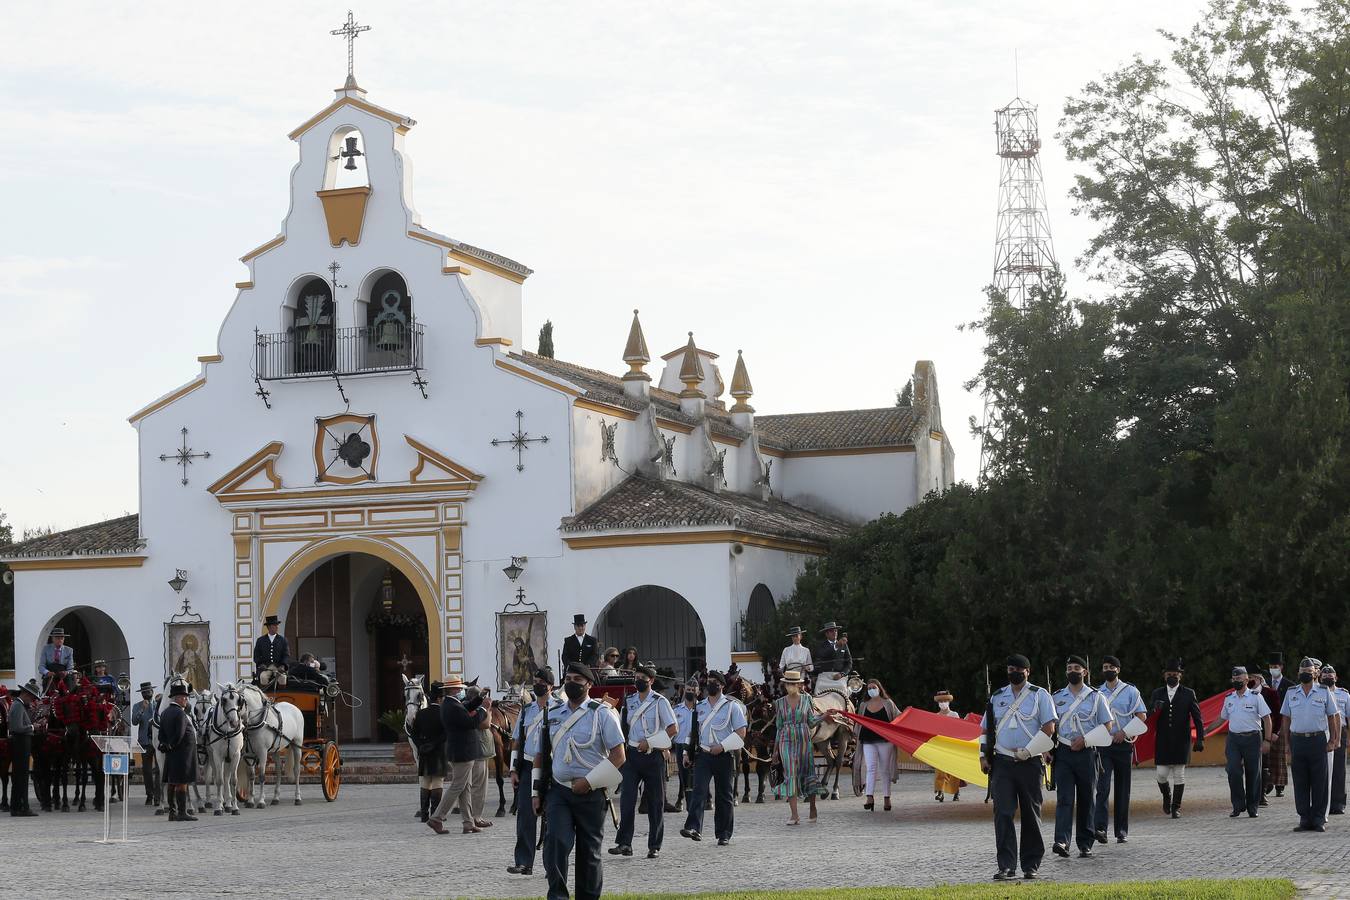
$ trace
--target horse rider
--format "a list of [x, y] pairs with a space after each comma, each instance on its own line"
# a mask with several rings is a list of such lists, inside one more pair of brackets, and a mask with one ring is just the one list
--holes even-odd
[[161, 713], [159, 729], [159, 750], [165, 754], [163, 781], [169, 788], [169, 821], [198, 821], [188, 808], [188, 786], [196, 783], [197, 775], [196, 730], [186, 709], [189, 696], [188, 686], [180, 681], [170, 685], [170, 705]]
[[50, 642], [44, 646], [41, 655], [39, 667], [39, 674], [43, 677], [45, 685], [47, 679], [54, 675], [59, 675], [74, 669], [75, 665], [73, 649], [65, 645], [66, 634], [63, 628], [57, 627], [50, 634]]
[[576, 613], [574, 617], [574, 634], [567, 637], [563, 642], [562, 663], [564, 667], [573, 662], [580, 662], [589, 667], [594, 667], [599, 661], [599, 646], [596, 638], [586, 633], [587, 621], [583, 613]]
[[623, 779], [620, 808], [621, 814], [615, 845], [608, 852], [613, 855], [631, 856], [639, 785], [644, 786], [649, 824], [647, 859], [659, 858], [664, 836], [664, 777], [666, 766], [666, 751], [678, 731], [674, 711], [668, 699], [653, 688], [657, 672], [650, 662], [636, 668], [636, 692], [626, 698], [626, 720], [629, 726], [627, 758], [622, 771]]
[[706, 680], [707, 697], [695, 707], [699, 724], [697, 734], [691, 734], [691, 740], [697, 747], [693, 768], [694, 781], [685, 824], [680, 835], [700, 842], [709, 783], [713, 782], [716, 788], [714, 821], [715, 833], [719, 846], [726, 846], [730, 841], [734, 827], [733, 751], [743, 746], [748, 723], [744, 706], [737, 700], [724, 694], [725, 676], [715, 671], [709, 671]]
[[142, 750], [142, 774], [146, 794], [145, 805], [154, 805], [159, 793], [157, 782], [157, 765], [151, 734], [156, 708], [153, 698], [153, 687], [150, 681], [140, 683], [139, 690], [141, 700], [134, 705], [131, 712], [131, 724], [137, 727], [137, 741]]
[[[1057, 717], [1049, 691], [1027, 682], [1030, 661], [1022, 654], [1012, 654], [1006, 661], [1009, 684], [995, 692], [987, 705], [983, 722], [981, 770], [989, 776], [994, 809], [994, 820], [998, 869], [993, 879], [1002, 881], [1016, 878], [1019, 861], [1025, 879], [1035, 879], [1044, 856], [1044, 844], [1040, 829], [1040, 815], [1042, 800], [1043, 761], [1038, 748], [1053, 746], [1051, 737]], [[1013, 819], [1021, 812], [1020, 854], [1018, 835]]]
[[34, 727], [30, 708], [39, 698], [36, 689], [30, 681], [20, 687], [8, 710], [8, 733], [11, 762], [11, 784], [10, 813], [12, 817], [30, 817], [38, 815], [29, 807], [29, 769]]
[[271, 687], [272, 683], [270, 677], [267, 684], [263, 684], [263, 673], [274, 665], [279, 673], [279, 686], [286, 686], [286, 674], [289, 667], [289, 650], [286, 638], [279, 633], [280, 622], [276, 615], [268, 615], [265, 620], [266, 634], [259, 636], [255, 643], [253, 655], [255, 682], [265, 688]]
[[852, 669], [852, 658], [846, 635], [841, 637], [839, 625], [830, 620], [820, 630], [824, 638], [814, 649], [812, 654], [815, 671], [822, 673], [849, 673]]
[[[618, 718], [606, 704], [587, 696], [596, 676], [586, 664], [572, 661], [567, 667], [563, 689], [567, 700], [548, 711], [551, 783], [544, 798], [539, 795], [545, 786], [538, 777], [532, 779], [534, 812], [546, 811], [547, 821], [543, 856], [548, 882], [548, 900], [567, 900], [567, 860], [576, 846], [576, 900], [599, 900], [603, 885], [601, 853], [608, 790], [613, 790], [621, 781], [620, 769], [626, 760], [624, 741]], [[535, 772], [543, 772], [543, 749], [534, 759]]]
[[538, 819], [531, 801], [530, 787], [533, 781], [534, 760], [541, 750], [541, 730], [545, 712], [564, 704], [554, 693], [556, 680], [552, 669], [546, 666], [538, 669], [533, 676], [533, 692], [531, 702], [523, 706], [517, 720], [514, 741], [516, 756], [512, 770], [512, 783], [517, 795], [516, 808], [516, 840], [513, 865], [507, 868], [508, 873], [526, 875], [532, 874], [538, 843]]
[[1123, 729], [1130, 719], [1145, 720], [1147, 709], [1136, 686], [1119, 678], [1121, 663], [1117, 657], [1108, 655], [1103, 658], [1102, 668], [1103, 682], [1097, 689], [1107, 704], [1118, 727], [1112, 733], [1112, 745], [1100, 749], [1099, 756], [1102, 770], [1098, 777], [1094, 818], [1094, 836], [1098, 843], [1106, 843], [1107, 801], [1114, 787], [1115, 801], [1113, 822], [1116, 841], [1123, 844], [1127, 841], [1134, 747], [1132, 740], [1126, 737]]

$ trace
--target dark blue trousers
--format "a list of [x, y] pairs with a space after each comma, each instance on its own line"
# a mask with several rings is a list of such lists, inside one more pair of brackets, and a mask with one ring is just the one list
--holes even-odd
[[601, 896], [603, 881], [601, 862], [601, 847], [603, 839], [603, 826], [607, 805], [605, 791], [594, 790], [582, 795], [576, 794], [567, 786], [554, 783], [549, 789], [546, 800], [547, 821], [543, 857], [548, 886], [547, 900], [566, 900], [569, 896], [567, 880], [569, 858], [575, 845], [576, 851], [576, 900], [597, 900]]
[[1331, 812], [1344, 813], [1347, 801], [1346, 786], [1346, 756], [1347, 748], [1346, 729], [1343, 727], [1341, 744], [1334, 753], [1332, 764], [1332, 774], [1330, 804]]
[[516, 793], [516, 841], [514, 853], [514, 861], [517, 866], [533, 867], [536, 855], [537, 839], [537, 817], [533, 808], [532, 785], [532, 765], [525, 765], [521, 770], [520, 781]]
[[1109, 796], [1114, 788], [1115, 798], [1113, 823], [1115, 837], [1127, 836], [1129, 826], [1129, 812], [1132, 778], [1133, 744], [1125, 742], [1100, 749], [1098, 753], [1102, 768], [1096, 785], [1095, 831], [1105, 831], [1107, 826], [1107, 811]]
[[706, 750], [700, 750], [694, 763], [694, 783], [689, 803], [685, 829], [701, 833], [709, 784], [713, 782], [715, 789], [715, 805], [714, 826], [716, 839], [730, 839], [734, 827], [733, 754], [726, 752], [715, 755]]
[[[1040, 817], [1042, 802], [1043, 765], [1039, 756], [1021, 762], [997, 753], [993, 758], [989, 784], [993, 805], [997, 860], [1000, 871], [1016, 870], [1019, 862], [1024, 873], [1037, 871], [1043, 861], [1045, 849], [1040, 829]], [[1020, 848], [1016, 821], [1020, 813]]]
[[1057, 795], [1055, 843], [1067, 846], [1073, 838], [1080, 850], [1090, 849], [1095, 841], [1092, 830], [1093, 798], [1096, 781], [1097, 754], [1093, 747], [1075, 751], [1061, 744], [1056, 750], [1054, 757], [1054, 777]]
[[649, 820], [648, 849], [661, 849], [663, 841], [664, 787], [665, 759], [662, 751], [638, 752], [636, 748], [630, 747], [622, 772], [623, 777], [620, 808], [620, 820], [615, 844], [631, 847], [635, 828], [635, 816], [640, 785], [645, 785]]
[[[1229, 732], [1226, 743], [1226, 768], [1230, 790], [1230, 797], [1233, 811], [1253, 814], [1257, 812], [1261, 788], [1260, 768], [1261, 762], [1261, 732], [1234, 734]], [[1294, 765], [1291, 757], [1291, 772]]]
[[1326, 736], [1319, 732], [1309, 736], [1290, 733], [1290, 771], [1296, 808], [1301, 824], [1306, 827], [1325, 825], [1329, 791], [1328, 764], [1326, 748], [1328, 741]]

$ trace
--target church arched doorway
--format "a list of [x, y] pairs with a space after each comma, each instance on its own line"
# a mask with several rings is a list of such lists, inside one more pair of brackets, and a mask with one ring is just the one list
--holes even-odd
[[741, 651], [752, 650], [760, 632], [772, 621], [775, 610], [775, 603], [770, 589], [761, 582], [752, 591], [741, 619], [740, 636], [737, 649]]
[[76, 667], [86, 675], [92, 674], [92, 663], [97, 660], [105, 660], [113, 677], [132, 671], [126, 639], [116, 621], [104, 611], [92, 606], [79, 606], [66, 609], [51, 619], [37, 639], [35, 666], [40, 666], [42, 650], [50, 641], [50, 634], [56, 627], [65, 631], [65, 645], [73, 649]]
[[704, 665], [706, 658], [706, 636], [700, 618], [691, 604], [679, 593], [659, 585], [642, 585], [623, 592], [609, 602], [595, 621], [594, 632], [601, 649], [611, 646], [619, 648], [636, 647], [641, 661], [654, 663], [658, 669], [683, 681]]
[[387, 711], [402, 710], [402, 674], [434, 676], [427, 618], [420, 592], [400, 569], [378, 556], [357, 552], [331, 556], [311, 568], [279, 606], [283, 634], [287, 637], [293, 663], [304, 653], [311, 653], [325, 664], [329, 676], [338, 678], [343, 690], [360, 700], [360, 706], [338, 705], [338, 729], [341, 740], [393, 740], [394, 734], [380, 719]]

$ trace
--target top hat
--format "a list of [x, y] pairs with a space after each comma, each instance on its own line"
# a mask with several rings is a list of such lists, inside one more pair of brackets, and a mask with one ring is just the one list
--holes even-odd
[[804, 634], [803, 629], [799, 626], [794, 626], [786, 632], [785, 636], [791, 637], [795, 635], [799, 635]]
[[784, 673], [780, 680], [784, 685], [801, 685], [805, 683], [805, 679], [799, 670], [793, 669]]
[[1164, 672], [1169, 672], [1173, 671], [1178, 672], [1185, 672], [1181, 658], [1174, 657], [1169, 659], [1164, 666]]
[[1278, 665], [1283, 666], [1284, 662], [1282, 652], [1277, 651], [1273, 651], [1267, 654], [1267, 665]]
[[169, 696], [172, 698], [183, 696], [185, 697], [189, 695], [188, 686], [183, 682], [177, 681], [170, 685]]
[[586, 625], [587, 623], [585, 616], [581, 613], [574, 614], [574, 627], [580, 625]]
[[57, 627], [52, 629], [50, 633], [50, 637], [54, 638], [59, 637], [63, 638], [67, 635], [63, 628]]
[[264, 626], [278, 625], [280, 624], [278, 616], [274, 615], [268, 615], [263, 622]]
[[833, 621], [829, 621], [823, 626], [818, 630], [822, 633], [829, 630], [838, 630], [840, 626]]
[[153, 687], [152, 682], [146, 681], [140, 684], [139, 688], [139, 692], [144, 692], [149, 691], [153, 692]]

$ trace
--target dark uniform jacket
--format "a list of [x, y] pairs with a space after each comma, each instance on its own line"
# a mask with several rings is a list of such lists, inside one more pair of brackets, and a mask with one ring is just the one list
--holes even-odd
[[441, 705], [441, 716], [446, 738], [445, 742], [447, 759], [453, 763], [470, 762], [481, 758], [478, 726], [487, 718], [487, 711], [481, 708], [481, 696], [462, 701], [452, 697], [445, 698]]
[[283, 672], [287, 671], [289, 664], [289, 654], [287, 641], [284, 635], [278, 634], [274, 641], [268, 634], [262, 634], [255, 643], [253, 658], [255, 672], [260, 672], [269, 666], [274, 665], [278, 666]]
[[186, 710], [172, 702], [160, 715], [160, 750], [165, 753], [165, 760], [163, 780], [165, 784], [195, 784], [197, 773], [196, 731]]
[[418, 776], [444, 776], [447, 771], [446, 748], [446, 734], [442, 718], [442, 707], [433, 704], [417, 712], [411, 725], [410, 738], [418, 753]]
[[586, 633], [580, 640], [574, 634], [569, 636], [563, 641], [562, 660], [564, 670], [568, 662], [581, 662], [589, 666], [595, 666], [599, 659], [599, 647], [595, 637]]
[[1179, 685], [1172, 700], [1168, 700], [1166, 686], [1155, 689], [1151, 697], [1149, 709], [1157, 712], [1155, 764], [1160, 765], [1185, 765], [1189, 763], [1193, 739], [1191, 735], [1192, 724], [1195, 730], [1195, 741], [1204, 741], [1205, 725], [1194, 691], [1184, 685]]
[[814, 670], [816, 674], [832, 672], [848, 673], [852, 671], [852, 663], [851, 654], [846, 645], [842, 648], [836, 647], [835, 643], [828, 641], [822, 641], [814, 649], [812, 654]]

